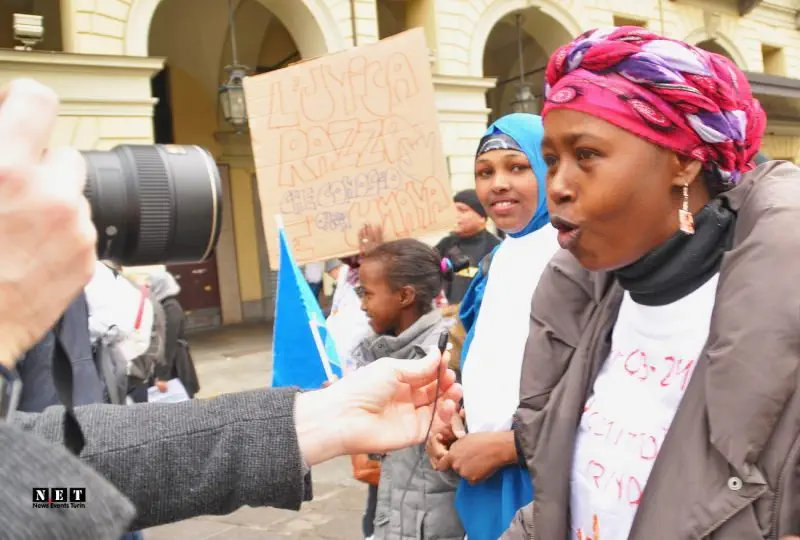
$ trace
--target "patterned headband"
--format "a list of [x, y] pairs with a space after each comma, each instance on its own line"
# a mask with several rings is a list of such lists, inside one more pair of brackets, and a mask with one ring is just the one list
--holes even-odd
[[476, 153], [476, 157], [493, 150], [503, 149], [508, 150], [516, 150], [524, 153], [520, 146], [513, 138], [502, 132], [496, 132], [483, 137], [480, 142]]

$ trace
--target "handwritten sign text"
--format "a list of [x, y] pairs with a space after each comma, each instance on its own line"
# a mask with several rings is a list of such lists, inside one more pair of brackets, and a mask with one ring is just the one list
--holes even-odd
[[454, 221], [448, 177], [442, 152], [428, 55], [422, 30], [413, 30], [377, 43], [337, 53], [247, 79], [245, 89], [263, 218], [271, 265], [277, 267], [277, 237], [273, 215], [280, 214], [299, 264], [352, 254], [357, 250], [357, 232], [365, 223], [382, 224], [385, 240], [448, 231]]

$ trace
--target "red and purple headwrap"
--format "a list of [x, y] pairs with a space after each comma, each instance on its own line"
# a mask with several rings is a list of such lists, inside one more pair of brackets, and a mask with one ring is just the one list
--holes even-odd
[[546, 71], [544, 116], [554, 108], [568, 108], [596, 116], [654, 143], [717, 169], [724, 185], [735, 184], [743, 172], [753, 169], [753, 158], [760, 148], [766, 124], [766, 116], [742, 71], [727, 58], [678, 41], [660, 36], [638, 27], [621, 27], [610, 29], [589, 31], [557, 50], [549, 60]]

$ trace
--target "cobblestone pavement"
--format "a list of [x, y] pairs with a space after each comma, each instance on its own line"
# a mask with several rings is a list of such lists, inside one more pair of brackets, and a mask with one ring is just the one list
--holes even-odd
[[[146, 540], [266, 540], [292, 538], [307, 540], [357, 540], [361, 538], [361, 518], [366, 498], [366, 489], [364, 485], [352, 479], [349, 458], [341, 458], [312, 469], [315, 500], [305, 504], [300, 512], [295, 512], [265, 508], [243, 508], [227, 516], [206, 516], [149, 529], [144, 532]], [[271, 379], [271, 338], [268, 326], [244, 326], [189, 337], [202, 388], [197, 397], [206, 398], [236, 391], [268, 386]]]

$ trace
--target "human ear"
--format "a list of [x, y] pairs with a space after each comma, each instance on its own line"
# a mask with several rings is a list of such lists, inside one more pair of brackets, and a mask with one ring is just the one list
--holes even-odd
[[671, 163], [673, 170], [673, 176], [672, 185], [676, 187], [691, 186], [698, 178], [702, 177], [702, 162], [686, 157], [674, 154], [671, 158]]
[[404, 309], [414, 304], [416, 300], [416, 292], [413, 286], [408, 285], [400, 288], [397, 292], [399, 296], [400, 306], [403, 310]]

